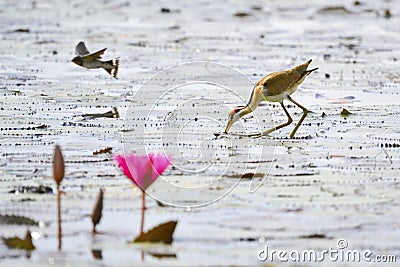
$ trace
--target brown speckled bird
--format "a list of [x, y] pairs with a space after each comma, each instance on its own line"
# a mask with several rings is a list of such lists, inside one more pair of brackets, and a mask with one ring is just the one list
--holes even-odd
[[310, 60], [305, 63], [288, 70], [281, 71], [272, 73], [267, 75], [257, 82], [253, 90], [249, 101], [247, 105], [234, 108], [230, 113], [228, 117], [228, 123], [224, 133], [227, 134], [232, 125], [241, 118], [247, 114], [253, 112], [258, 106], [260, 102], [264, 101], [275, 102], [279, 102], [288, 118], [287, 122], [279, 125], [263, 132], [262, 135], [267, 135], [272, 132], [291, 124], [293, 120], [283, 104], [283, 100], [287, 99], [303, 110], [303, 115], [295, 127], [290, 134], [290, 138], [293, 138], [297, 130], [307, 115], [308, 111], [307, 109], [292, 99], [290, 95], [294, 93], [299, 85], [300, 85], [309, 74], [318, 69], [318, 68], [307, 70], [308, 67], [312, 60]]
[[75, 51], [76, 55], [72, 60], [72, 62], [78, 65], [89, 69], [102, 68], [108, 72], [112, 77], [117, 78], [118, 69], [119, 65], [119, 57], [113, 60], [103, 61], [100, 60], [102, 55], [103, 55], [107, 48], [105, 48], [94, 53], [90, 53], [83, 42], [79, 42], [77, 46]]

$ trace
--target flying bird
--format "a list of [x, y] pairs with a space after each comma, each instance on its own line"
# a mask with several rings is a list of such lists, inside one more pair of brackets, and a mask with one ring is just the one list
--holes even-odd
[[76, 55], [71, 61], [76, 64], [85, 68], [89, 69], [102, 68], [108, 72], [112, 76], [117, 79], [117, 76], [119, 64], [119, 57], [113, 60], [103, 61], [100, 60], [102, 55], [103, 55], [107, 48], [105, 48], [94, 53], [90, 53], [83, 42], [79, 42], [76, 47], [75, 53]]
[[228, 117], [228, 123], [225, 130], [226, 135], [234, 123], [247, 114], [254, 111], [262, 101], [279, 102], [283, 109], [288, 119], [288, 121], [284, 123], [263, 132], [262, 135], [267, 135], [272, 132], [291, 124], [293, 120], [284, 105], [283, 100], [287, 99], [303, 110], [303, 115], [295, 127], [290, 134], [290, 138], [293, 138], [296, 132], [307, 115], [308, 111], [307, 109], [292, 99], [291, 95], [295, 92], [298, 86], [303, 82], [306, 77], [318, 68], [307, 70], [308, 67], [312, 60], [310, 60], [302, 64], [291, 69], [272, 73], [267, 75], [257, 82], [254, 87], [249, 101], [247, 105], [234, 108], [230, 113]]

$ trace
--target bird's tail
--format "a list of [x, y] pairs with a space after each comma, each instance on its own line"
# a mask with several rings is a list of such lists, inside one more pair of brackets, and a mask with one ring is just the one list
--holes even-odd
[[320, 69], [318, 67], [313, 69], [307, 70], [306, 71], [308, 74], [314, 71]]
[[113, 60], [105, 61], [103, 64], [103, 68], [112, 76], [116, 79], [117, 79], [118, 70], [119, 66], [119, 58], [117, 58]]

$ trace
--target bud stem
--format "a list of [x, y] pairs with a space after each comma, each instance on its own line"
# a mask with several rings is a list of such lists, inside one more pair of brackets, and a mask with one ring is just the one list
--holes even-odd
[[140, 235], [144, 234], [143, 233], [144, 226], [145, 208], [146, 210], [145, 203], [145, 194], [146, 194], [144, 190], [142, 190], [142, 203], [141, 218]]
[[58, 214], [57, 218], [58, 224], [58, 250], [61, 250], [61, 245], [62, 245], [61, 241], [62, 237], [61, 222], [61, 197], [60, 188], [60, 184], [57, 184], [57, 208]]

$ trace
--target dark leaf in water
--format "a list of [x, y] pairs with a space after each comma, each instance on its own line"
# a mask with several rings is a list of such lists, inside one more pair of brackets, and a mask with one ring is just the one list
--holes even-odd
[[307, 239], [320, 239], [329, 238], [324, 234], [309, 234], [311, 235], [306, 235], [300, 236], [300, 238]]
[[386, 9], [385, 12], [384, 17], [387, 19], [391, 18], [392, 14], [391, 16], [391, 13], [389, 9]]
[[167, 207], [170, 206], [161, 201], [157, 200], [156, 201], [157, 205], [161, 207]]
[[156, 258], [162, 259], [163, 258], [177, 258], [176, 254], [174, 253], [151, 253], [149, 252], [148, 254]]
[[93, 231], [95, 234], [96, 230], [96, 226], [100, 221], [102, 216], [103, 202], [103, 191], [104, 190], [100, 189], [95, 205], [92, 212], [91, 217], [93, 225]]
[[263, 177], [265, 176], [261, 173], [246, 173], [242, 175], [241, 178], [248, 179], [252, 179], [254, 177]]
[[331, 54], [324, 54], [323, 56], [324, 60], [329, 60], [331, 58]]
[[287, 209], [284, 211], [289, 212], [295, 212], [296, 213], [301, 212], [304, 210], [301, 208], [295, 208], [293, 209]]
[[251, 16], [251, 14], [246, 12], [238, 12], [233, 15], [236, 17], [246, 17]]
[[7, 224], [22, 225], [26, 225], [37, 226], [38, 224], [39, 223], [29, 218], [23, 216], [7, 215], [0, 215], [0, 224]]
[[43, 129], [50, 128], [48, 127], [50, 126], [44, 124], [40, 125], [34, 128], [37, 129]]
[[52, 188], [48, 186], [38, 185], [40, 186], [20, 186], [16, 189], [14, 189], [8, 192], [8, 193], [23, 194], [52, 194], [53, 192]]
[[113, 107], [110, 111], [103, 113], [86, 114], [80, 115], [83, 117], [88, 117], [93, 119], [94, 118], [119, 118], [119, 113], [116, 107]]
[[350, 14], [354, 13], [343, 6], [329, 6], [331, 7], [326, 7], [319, 10], [318, 13], [325, 14]]
[[99, 259], [99, 260], [103, 259], [102, 254], [102, 250], [98, 250], [92, 249], [91, 251], [93, 256], [95, 259]]
[[351, 113], [346, 109], [344, 107], [341, 112], [341, 116], [343, 117], [347, 117], [349, 115], [353, 113]]
[[252, 237], [251, 237], [248, 237], [244, 238], [239, 238], [238, 240], [242, 242], [256, 242], [260, 239]]
[[65, 169], [64, 168], [64, 162], [63, 157], [60, 146], [58, 145], [56, 145], [53, 158], [53, 177], [57, 184], [58, 185], [60, 185], [64, 176]]
[[8, 248], [15, 249], [22, 249], [30, 251], [35, 249], [35, 247], [33, 244], [31, 234], [29, 230], [28, 230], [24, 238], [25, 239], [22, 239], [18, 237], [7, 238], [3, 238], [4, 242]]
[[128, 45], [133, 46], [142, 47], [146, 47], [148, 44], [148, 42], [144, 41], [140, 41], [136, 42], [128, 43]]
[[30, 31], [30, 29], [26, 28], [21, 28], [14, 30], [14, 32], [23, 33], [29, 33]]
[[263, 10], [262, 6], [252, 6], [251, 9], [254, 10], [259, 11]]
[[30, 198], [22, 198], [24, 199], [20, 199], [19, 202], [32, 202], [36, 201], [36, 199]]
[[171, 222], [164, 223], [157, 226], [147, 232], [144, 233], [135, 238], [133, 242], [159, 242], [169, 244], [171, 244], [173, 240], [173, 234], [175, 230], [177, 223], [177, 221], [169, 221]]
[[93, 152], [93, 156], [94, 155], [102, 154], [111, 153], [112, 149], [112, 147], [106, 147], [106, 148], [98, 150]]
[[255, 178], [264, 177], [264, 174], [262, 173], [246, 173], [242, 174], [236, 174], [228, 175], [225, 177], [230, 178], [235, 178], [252, 179], [253, 177]]

